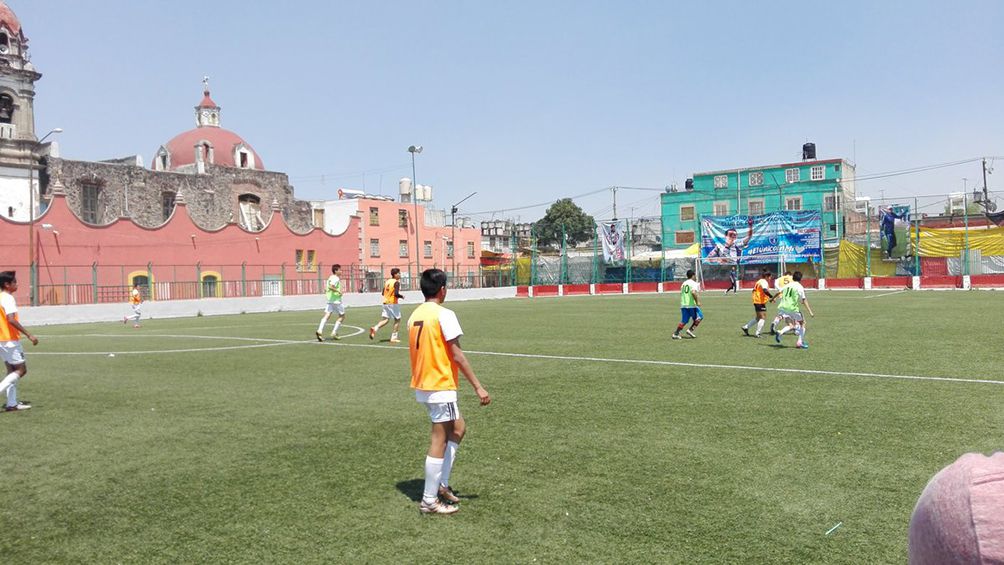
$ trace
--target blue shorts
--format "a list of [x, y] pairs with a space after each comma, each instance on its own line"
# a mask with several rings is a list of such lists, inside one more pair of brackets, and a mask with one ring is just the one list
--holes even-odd
[[685, 324], [692, 319], [696, 321], [703, 319], [703, 315], [701, 309], [698, 307], [681, 307], [681, 312], [682, 316], [681, 320], [681, 324]]

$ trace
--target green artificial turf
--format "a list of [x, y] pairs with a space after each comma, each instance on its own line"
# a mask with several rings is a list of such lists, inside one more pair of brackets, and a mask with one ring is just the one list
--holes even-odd
[[[322, 344], [313, 339], [319, 311], [144, 321], [143, 327], [97, 324], [34, 328], [42, 343], [26, 347], [30, 372], [19, 393], [35, 405], [30, 411], [0, 415], [0, 554], [4, 563], [374, 563], [433, 562], [572, 563], [905, 563], [909, 513], [929, 477], [963, 453], [1004, 448], [1004, 384], [889, 378], [903, 376], [1004, 381], [1000, 324], [1004, 294], [991, 292], [808, 292], [817, 316], [809, 320], [808, 350], [795, 350], [792, 335], [779, 348], [771, 337], [745, 338], [738, 327], [753, 314], [748, 294], [706, 293], [698, 339], [669, 340], [679, 318], [678, 294], [452, 302], [466, 334], [461, 343], [494, 402], [482, 409], [464, 381], [460, 404], [469, 426], [451, 481], [464, 499], [457, 516], [421, 516], [417, 509], [429, 423], [410, 390], [407, 348], [358, 335]], [[365, 329], [378, 319], [378, 308], [349, 309], [347, 325]]]

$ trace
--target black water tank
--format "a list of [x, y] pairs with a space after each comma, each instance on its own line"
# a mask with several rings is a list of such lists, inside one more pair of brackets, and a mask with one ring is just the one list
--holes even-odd
[[805, 143], [802, 150], [803, 160], [812, 160], [816, 159], [816, 148], [814, 143]]
[[694, 190], [694, 182], [692, 178], [687, 178], [685, 181], [685, 190], [691, 191]]

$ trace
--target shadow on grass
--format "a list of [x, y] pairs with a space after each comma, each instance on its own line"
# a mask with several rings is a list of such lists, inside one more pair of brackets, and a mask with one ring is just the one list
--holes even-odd
[[[423, 496], [424, 486], [424, 479], [412, 479], [401, 481], [396, 484], [396, 488], [403, 494], [414, 502], [421, 502]], [[464, 500], [470, 500], [477, 499], [479, 495], [462, 494], [455, 491], [455, 495]]]

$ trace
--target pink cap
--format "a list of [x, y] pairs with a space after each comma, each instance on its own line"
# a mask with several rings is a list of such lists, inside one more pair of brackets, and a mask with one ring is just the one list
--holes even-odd
[[1004, 453], [998, 452], [988, 457], [981, 454], [968, 453], [940, 471], [929, 482], [918, 500], [911, 519], [909, 533], [909, 562], [914, 565], [989, 564], [1004, 565]]

